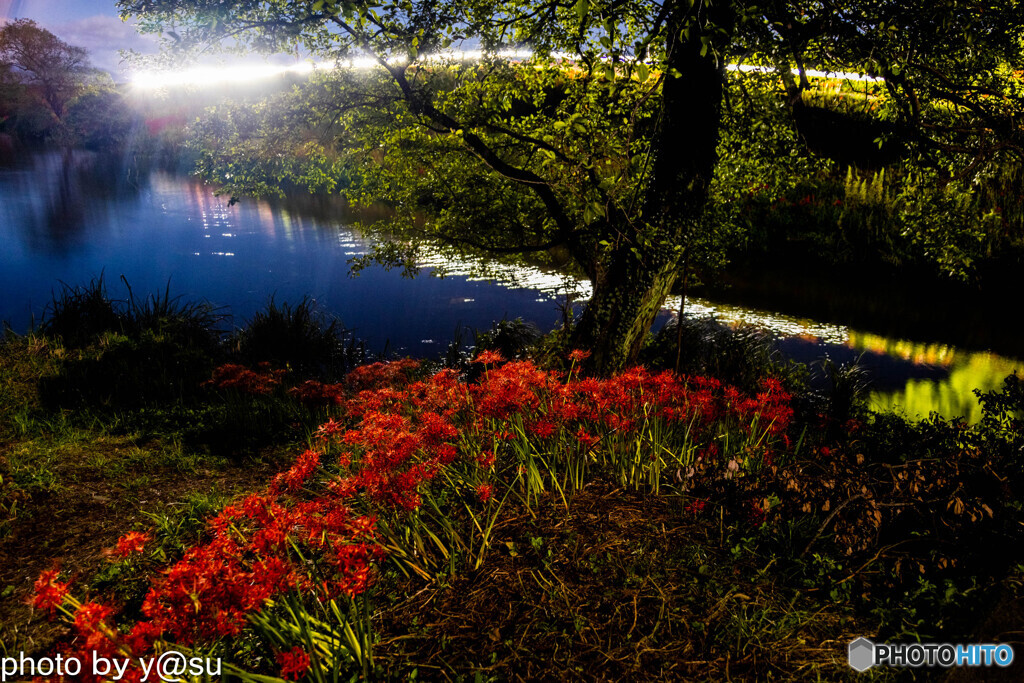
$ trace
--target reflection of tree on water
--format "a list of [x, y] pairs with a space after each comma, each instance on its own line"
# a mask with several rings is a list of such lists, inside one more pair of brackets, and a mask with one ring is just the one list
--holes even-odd
[[[1002, 378], [1014, 372], [1024, 371], [1024, 362], [986, 352], [970, 352], [943, 344], [914, 342], [861, 332], [850, 331], [850, 347], [890, 361], [902, 359], [903, 365], [913, 368], [902, 382], [889, 381], [876, 383], [872, 399], [874, 405], [880, 408], [898, 405], [911, 417], [918, 416], [925, 417], [933, 410], [947, 417], [962, 416], [973, 422], [981, 418], [981, 410], [973, 391], [977, 389], [985, 392], [997, 389], [1002, 385]], [[890, 370], [882, 370], [878, 376], [890, 378]]]
[[833, 360], [836, 364], [858, 363], [867, 370], [873, 391], [894, 391], [900, 389], [910, 380], [920, 380], [933, 382], [945, 380], [949, 373], [947, 368], [936, 365], [919, 363], [903, 358], [852, 345], [824, 344], [816, 340], [808, 340], [792, 337], [778, 339], [775, 345], [786, 358], [810, 364], [825, 356]]
[[785, 357], [805, 363], [813, 363], [825, 354], [837, 364], [857, 362], [865, 368], [870, 380], [871, 406], [878, 409], [888, 409], [896, 406], [910, 418], [923, 418], [935, 411], [948, 418], [963, 416], [971, 423], [979, 420], [982, 413], [973, 389], [985, 392], [1000, 388], [1004, 376], [1024, 371], [1024, 362], [986, 352], [968, 351], [941, 344], [921, 343], [847, 329], [847, 344], [824, 343], [820, 340], [795, 337], [779, 337], [774, 345]]
[[990, 353], [979, 352], [975, 353], [957, 353], [943, 381], [934, 381], [926, 379], [909, 379], [903, 386], [896, 389], [875, 391], [872, 396], [872, 406], [885, 410], [896, 405], [910, 417], [925, 417], [933, 410], [946, 417], [963, 416], [970, 422], [977, 422], [981, 417], [981, 409], [974, 394], [975, 389], [986, 392], [998, 389], [1002, 386], [1002, 378], [1015, 372], [1024, 372], [1024, 362], [1004, 358]]
[[0, 133], [0, 167], [13, 165], [16, 160], [16, 153], [14, 139], [9, 135], [5, 133]]
[[76, 173], [74, 173], [75, 161], [73, 151], [68, 149], [62, 153], [59, 171], [56, 175], [56, 186], [47, 201], [48, 207], [44, 221], [38, 227], [44, 228], [48, 241], [59, 248], [70, 248], [80, 239], [85, 220], [85, 209], [84, 202]]
[[22, 226], [25, 244], [34, 251], [50, 254], [67, 252], [90, 242], [99, 236], [96, 231], [109, 225], [109, 221], [91, 219], [98, 214], [104, 216], [112, 210], [120, 210], [111, 203], [135, 197], [146, 184], [147, 173], [132, 162], [127, 163], [119, 155], [108, 155], [64, 149], [64, 151], [39, 155], [25, 174], [20, 176], [16, 190], [25, 202], [24, 215], [14, 222]]

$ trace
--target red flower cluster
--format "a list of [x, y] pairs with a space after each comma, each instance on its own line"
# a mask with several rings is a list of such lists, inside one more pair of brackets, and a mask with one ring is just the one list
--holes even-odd
[[[476, 500], [485, 504], [496, 496], [489, 478], [517, 465], [501, 461], [510, 441], [527, 438], [556, 442], [556, 447], [591, 454], [610, 447], [611, 435], [632, 434], [656, 420], [685, 429], [691, 444], [702, 457], [694, 464], [694, 472], [715, 466], [718, 460], [737, 456], [716, 450], [721, 427], [758, 432], [750, 441], [765, 449], [788, 427], [792, 414], [788, 396], [779, 382], [769, 381], [755, 398], [708, 378], [688, 378], [636, 368], [609, 379], [582, 379], [539, 369], [531, 361], [504, 362], [497, 353], [485, 352], [476, 360], [491, 366], [478, 384], [466, 385], [449, 369], [421, 381], [408, 381], [416, 361], [373, 364], [351, 372], [344, 385], [303, 384], [292, 395], [339, 405], [339, 420], [330, 419], [317, 430], [317, 445], [299, 455], [291, 468], [275, 477], [266, 491], [228, 506], [209, 524], [210, 541], [191, 550], [157, 579], [142, 604], [146, 619], [125, 635], [109, 626], [110, 609], [95, 604], [81, 607], [74, 624], [88, 643], [106, 639], [108, 646], [143, 657], [159, 636], [189, 647], [240, 635], [252, 614], [261, 611], [269, 600], [297, 590], [320, 600], [363, 594], [374, 582], [375, 565], [383, 558], [376, 517], [352, 513], [371, 504], [393, 519], [419, 507], [426, 486], [455, 486], [458, 491], [475, 490]], [[221, 366], [210, 383], [259, 394], [280, 381], [280, 374], [264, 368], [257, 372], [238, 366]], [[43, 573], [36, 585], [35, 606], [52, 611], [62, 604], [68, 590], [53, 571]], [[297, 647], [278, 656], [282, 677], [299, 677], [310, 667], [309, 654]], [[129, 533], [118, 542], [118, 553], [138, 552], [149, 537]], [[704, 508], [701, 500], [687, 508], [696, 515]], [[583, 360], [586, 352], [576, 352], [573, 361]], [[342, 385], [354, 392], [345, 398]]]
[[[366, 589], [371, 581], [370, 565], [380, 557], [371, 519], [353, 516], [348, 508], [330, 494], [284, 507], [272, 494], [254, 495], [235, 505], [229, 505], [211, 522], [212, 540], [187, 552], [184, 558], [165, 572], [144, 600], [143, 612], [158, 629], [172, 635], [176, 642], [188, 645], [238, 635], [246, 623], [246, 614], [261, 610], [266, 601], [294, 589], [310, 590], [326, 600], [341, 594], [355, 595]], [[300, 543], [321, 558], [324, 566], [333, 568], [333, 579], [314, 585], [310, 582], [305, 564], [292, 553], [292, 543]], [[296, 467], [306, 471], [314, 459], [306, 452]]]
[[296, 646], [289, 651], [277, 654], [277, 661], [281, 668], [280, 674], [282, 678], [289, 680], [297, 680], [308, 671], [311, 664], [310, 656], [300, 647]]
[[409, 380], [409, 373], [419, 367], [419, 362], [413, 359], [407, 358], [394, 361], [375, 363], [359, 367], [350, 372], [345, 378], [347, 383], [355, 389], [379, 388], [406, 385]]
[[481, 502], [485, 503], [493, 497], [493, 486], [485, 483], [478, 486], [476, 490], [478, 498]]
[[751, 525], [755, 527], [760, 527], [766, 521], [767, 515], [767, 511], [761, 502], [757, 500], [751, 500], [749, 503], [747, 513], [748, 520]]
[[320, 408], [335, 405], [340, 405], [344, 399], [344, 387], [339, 384], [326, 384], [313, 380], [307, 380], [302, 384], [288, 390], [288, 394], [304, 405], [311, 408]]
[[286, 491], [294, 492], [303, 486], [319, 467], [321, 453], [307, 448], [288, 471], [276, 475], [271, 483], [270, 490], [275, 493]]
[[505, 358], [499, 352], [491, 350], [485, 350], [480, 353], [472, 362], [485, 365], [495, 365], [504, 362]]
[[694, 516], [698, 516], [703, 512], [707, 505], [707, 501], [703, 499], [697, 499], [688, 503], [684, 508], [685, 512]]
[[591, 352], [589, 351], [577, 349], [570, 352], [568, 357], [571, 362], [576, 363], [582, 362], [591, 356]]
[[144, 550], [145, 546], [153, 537], [148, 533], [140, 532], [130, 532], [119, 538], [116, 545], [115, 552], [120, 558], [125, 558], [134, 553], [140, 553]]
[[204, 385], [223, 390], [232, 390], [251, 395], [269, 395], [281, 381], [282, 377], [286, 374], [284, 370], [272, 370], [269, 363], [258, 363], [257, 369], [253, 370], [239, 364], [225, 364], [215, 369], [211, 379], [204, 383]]
[[59, 569], [44, 570], [34, 584], [34, 596], [31, 603], [35, 608], [46, 610], [52, 613], [63, 604], [64, 598], [69, 594], [69, 584], [60, 582], [56, 580], [59, 575]]
[[113, 608], [93, 602], [89, 602], [81, 605], [75, 613], [74, 624], [76, 629], [85, 639], [85, 649], [98, 652], [105, 652], [110, 650], [110, 644], [108, 633], [111, 627], [106, 623], [113, 613]]

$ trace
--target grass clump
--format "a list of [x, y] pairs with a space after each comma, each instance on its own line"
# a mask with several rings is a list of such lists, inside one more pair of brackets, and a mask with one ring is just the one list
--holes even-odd
[[179, 297], [171, 297], [169, 281], [162, 295], [152, 294], [141, 300], [136, 299], [129, 284], [123, 280], [129, 296], [127, 303], [125, 333], [130, 337], [139, 337], [147, 333], [157, 337], [167, 339], [178, 345], [196, 349], [211, 355], [215, 355], [224, 332], [222, 327], [228, 315], [206, 302], [187, 301]]
[[87, 406], [117, 409], [192, 398], [199, 383], [208, 377], [219, 351], [223, 315], [206, 302], [185, 302], [179, 297], [171, 297], [169, 283], [163, 294], [137, 299], [127, 281], [121, 278], [128, 294], [125, 300], [111, 299], [101, 276], [87, 285], [73, 287], [63, 284], [60, 294], [55, 295], [39, 329], [39, 335], [62, 348], [55, 370], [40, 380], [40, 398], [48, 407]]
[[337, 379], [366, 359], [365, 346], [357, 341], [339, 322], [317, 309], [315, 302], [307, 297], [297, 304], [277, 304], [272, 296], [264, 310], [256, 313], [234, 337], [232, 347], [239, 360], [252, 365], [261, 362], [268, 362], [288, 369], [297, 376], [305, 378], [315, 376], [325, 379]]
[[98, 278], [91, 280], [88, 284], [72, 286], [62, 282], [60, 292], [54, 292], [50, 303], [45, 310], [39, 331], [44, 336], [57, 340], [66, 347], [72, 349], [81, 348], [95, 342], [103, 333], [121, 331], [125, 320], [124, 312], [116, 301], [112, 300], [107, 291], [102, 273]]
[[[35, 338], [48, 347], [50, 363], [36, 375], [38, 401], [43, 412], [72, 410], [93, 415], [118, 432], [144, 429], [155, 434], [171, 434], [193, 446], [209, 448], [219, 453], [252, 454], [264, 446], [294, 439], [305, 428], [315, 427], [311, 411], [287, 397], [288, 386], [309, 377], [338, 378], [365, 358], [365, 348], [335, 320], [318, 311], [313, 301], [307, 298], [294, 306], [272, 300], [230, 339], [225, 340], [223, 326], [228, 316], [208, 303], [187, 301], [171, 295], [169, 283], [163, 292], [139, 298], [122, 277], [127, 296], [122, 300], [111, 299], [101, 277], [82, 287], [62, 286]], [[277, 378], [262, 391], [239, 390], [239, 384], [216, 381], [221, 369], [234, 367], [250, 374]], [[25, 414], [22, 423], [27, 425], [35, 418]]]
[[641, 362], [650, 367], [676, 369], [676, 359], [678, 354], [678, 372], [685, 375], [710, 376], [748, 391], [754, 390], [767, 378], [792, 374], [792, 368], [782, 360], [774, 345], [774, 339], [769, 332], [750, 326], [732, 327], [711, 317], [683, 318], [681, 331], [678, 319], [671, 320], [653, 336], [643, 352]]

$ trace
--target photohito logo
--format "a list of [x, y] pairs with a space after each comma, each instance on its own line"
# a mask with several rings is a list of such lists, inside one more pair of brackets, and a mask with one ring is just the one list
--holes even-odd
[[874, 666], [915, 667], [942, 667], [965, 666], [974, 667], [1009, 666], [1014, 661], [1014, 652], [1012, 646], [1005, 644], [943, 644], [927, 643], [877, 644], [861, 636], [848, 645], [848, 660], [850, 667], [859, 672], [865, 671]]

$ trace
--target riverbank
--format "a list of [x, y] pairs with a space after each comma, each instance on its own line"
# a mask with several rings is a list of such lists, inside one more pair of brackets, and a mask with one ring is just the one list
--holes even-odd
[[[42, 335], [8, 338], [0, 353], [4, 392], [2, 436], [5, 589], [2, 640], [9, 654], [23, 650], [42, 656], [60, 642], [78, 654], [97, 647], [135, 656], [181, 646], [261, 676], [319, 680], [335, 671], [379, 678], [508, 680], [517, 676], [596, 680], [652, 675], [678, 680], [846, 680], [845, 644], [861, 634], [879, 641], [981, 642], [1010, 639], [1016, 624], [982, 627], [992, 607], [1022, 599], [1021, 495], [1022, 384], [1011, 379], [1003, 393], [985, 397], [986, 419], [974, 427], [935, 419], [918, 424], [844, 403], [841, 373], [826, 400], [800, 389], [800, 377], [749, 366], [719, 368], [730, 380], [635, 370], [605, 380], [580, 376], [581, 353], [534, 350], [538, 364], [485, 349], [448, 370], [407, 360], [358, 367], [276, 355], [301, 345], [255, 345], [256, 332], [207, 354], [197, 374], [179, 375], [202, 356], [202, 336], [183, 322], [197, 317], [121, 313], [116, 332], [97, 330], [73, 343]], [[288, 308], [264, 324], [324, 343], [324, 322]], [[175, 392], [153, 394], [148, 381], [177, 374]], [[95, 387], [102, 369], [117, 361], [123, 380]], [[921, 672], [886, 670], [872, 679], [922, 678]], [[133, 359], [152, 374], [130, 372]], [[40, 581], [38, 571], [64, 563]], [[83, 603], [98, 620], [82, 620]]]
[[[0, 171], [0, 211], [8, 219], [0, 222], [6, 248], [0, 255], [0, 286], [8, 295], [0, 301], [0, 317], [21, 333], [38, 319], [58, 282], [82, 283], [105, 271], [117, 297], [128, 296], [116, 280], [122, 273], [137, 291], [161, 291], [170, 279], [175, 292], [230, 308], [239, 324], [260, 309], [271, 295], [295, 302], [308, 293], [326, 310], [344, 320], [374, 350], [423, 357], [439, 356], [456, 329], [487, 329], [495, 320], [524, 318], [546, 332], [561, 323], [568, 284], [558, 272], [521, 263], [513, 266], [432, 249], [421, 256], [421, 278], [407, 279], [398, 268], [366, 267], [358, 277], [349, 277], [350, 259], [368, 257], [378, 244], [350, 226], [355, 219], [378, 219], [385, 213], [352, 215], [336, 197], [308, 196], [281, 201], [243, 200], [235, 204], [194, 179], [103, 162], [90, 154], [76, 153], [66, 160], [61, 154], [31, 157], [14, 170]], [[918, 281], [892, 278], [892, 292], [881, 291], [846, 305], [855, 273], [837, 288], [829, 286], [829, 271], [801, 285], [805, 290], [822, 294], [823, 319], [796, 320], [777, 311], [797, 309], [789, 298], [766, 294], [785, 281], [785, 272], [764, 277], [765, 292], [752, 293], [746, 306], [736, 287], [721, 293], [724, 301], [740, 300], [735, 308], [713, 298], [689, 309], [694, 316], [712, 315], [730, 323], [747, 321], [777, 331], [782, 352], [805, 363], [827, 354], [838, 362], [855, 359], [863, 350], [878, 370], [879, 405], [905, 405], [909, 418], [936, 410], [947, 417], [966, 415], [971, 420], [981, 419], [971, 388], [993, 389], [1016, 367], [1008, 357], [992, 358], [954, 348], [931, 317], [919, 315], [918, 297], [907, 297], [907, 308], [876, 319], [871, 310], [880, 301], [900, 301], [899, 291]], [[990, 317], [972, 317], [984, 307], [977, 296], [940, 313], [955, 333], [959, 323], [985, 347], [983, 338], [1007, 329], [998, 310]], [[813, 267], [796, 260], [790, 270], [799, 274]], [[928, 304], [929, 289], [922, 282], [921, 305]], [[443, 279], [427, 275], [442, 271], [450, 275]], [[930, 344], [908, 348], [907, 340]], [[759, 311], [751, 304], [772, 304]]]

